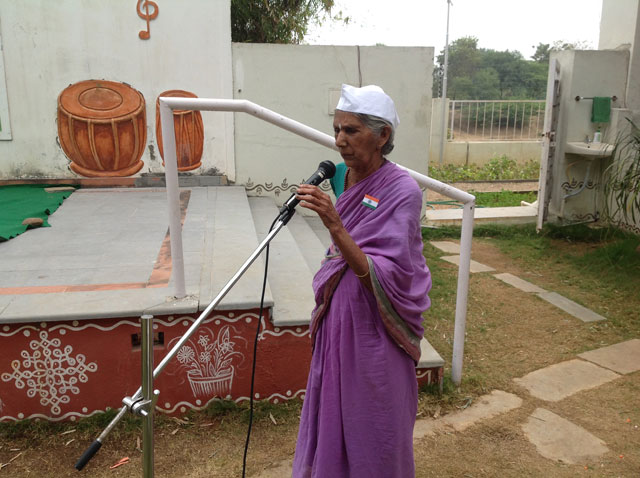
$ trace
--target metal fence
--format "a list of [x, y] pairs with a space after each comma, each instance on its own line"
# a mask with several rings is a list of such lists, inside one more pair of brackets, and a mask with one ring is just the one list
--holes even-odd
[[533, 141], [540, 140], [544, 122], [545, 100], [450, 100], [449, 105], [449, 122], [448, 141]]

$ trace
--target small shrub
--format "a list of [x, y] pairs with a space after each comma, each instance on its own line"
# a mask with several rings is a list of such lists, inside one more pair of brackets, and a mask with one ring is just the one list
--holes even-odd
[[451, 183], [461, 181], [484, 181], [507, 180], [521, 179], [530, 180], [538, 180], [539, 174], [539, 161], [533, 160], [529, 160], [523, 164], [519, 164], [514, 160], [505, 155], [493, 158], [486, 164], [482, 166], [474, 165], [458, 165], [446, 164], [441, 167], [429, 167], [429, 176], [446, 183]]
[[204, 414], [208, 417], [212, 418], [224, 416], [229, 414], [238, 412], [239, 408], [238, 404], [232, 400], [213, 400], [207, 407], [204, 411]]

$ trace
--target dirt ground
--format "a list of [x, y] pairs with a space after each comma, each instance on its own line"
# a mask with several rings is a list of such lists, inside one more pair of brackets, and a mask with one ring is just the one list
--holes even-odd
[[[507, 285], [487, 274], [474, 274], [471, 279], [465, 349], [464, 380], [462, 388], [440, 399], [437, 395], [421, 395], [420, 418], [429, 419], [456, 411], [474, 401], [478, 396], [496, 389], [516, 394], [524, 400], [521, 407], [497, 417], [477, 424], [462, 432], [439, 432], [435, 437], [426, 437], [415, 443], [416, 477], [640, 477], [640, 372], [625, 375], [609, 383], [554, 403], [544, 402], [531, 396], [512, 380], [535, 370], [576, 357], [579, 353], [634, 337], [607, 323], [582, 323], [532, 294], [527, 294]], [[0, 438], [0, 463], [11, 463], [0, 470], [0, 477], [139, 477], [142, 472], [139, 430], [113, 432], [97, 455], [81, 473], [72, 466], [96, 435], [75, 430], [77, 425], [69, 422], [55, 430], [28, 433], [13, 439]], [[155, 450], [155, 475], [159, 477], [187, 477], [192, 478], [241, 476], [246, 424], [237, 414], [211, 417], [199, 413], [182, 422], [165, 416], [157, 420]], [[569, 465], [543, 458], [526, 438], [521, 426], [537, 407], [545, 408], [588, 430], [606, 443], [610, 452], [591, 462]], [[285, 413], [261, 416], [254, 425], [248, 459], [248, 476], [258, 477], [264, 470], [294, 456], [300, 403], [289, 405]], [[549, 290], [558, 292], [589, 305], [589, 297], [572, 288], [559, 264], [529, 268], [503, 254], [490, 239], [474, 239], [472, 259], [496, 268], [497, 272], [509, 272]], [[452, 351], [452, 322], [427, 318], [426, 336], [447, 363], [445, 375], [450, 373], [449, 364]], [[625, 313], [629, 298], [616, 297], [604, 304], [591, 303], [593, 310], [609, 317]], [[130, 457], [132, 462], [114, 469], [109, 468], [123, 457]], [[571, 246], [587, 248], [592, 246], [575, 244]]]

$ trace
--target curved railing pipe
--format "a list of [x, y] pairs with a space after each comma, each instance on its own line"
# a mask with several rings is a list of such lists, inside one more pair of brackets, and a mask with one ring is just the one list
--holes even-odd
[[[333, 137], [247, 100], [164, 97], [159, 97], [159, 103], [165, 160], [165, 173], [169, 210], [169, 224], [171, 241], [172, 269], [176, 298], [186, 297], [179, 202], [179, 193], [174, 124], [172, 110], [187, 110], [238, 112], [249, 114], [330, 149], [337, 150]], [[460, 384], [463, 359], [471, 253], [471, 244], [474, 216], [475, 196], [405, 167], [397, 165], [406, 170], [421, 186], [463, 203], [463, 214], [460, 247], [460, 259], [458, 275], [452, 367], [452, 379], [455, 384]]]

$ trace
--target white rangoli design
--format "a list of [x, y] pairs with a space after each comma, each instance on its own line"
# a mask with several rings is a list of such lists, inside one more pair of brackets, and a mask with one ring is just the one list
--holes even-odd
[[51, 406], [51, 414], [61, 414], [60, 404], [70, 403], [70, 394], [79, 395], [80, 389], [76, 384], [80, 382], [85, 384], [88, 380], [87, 372], [96, 372], [98, 368], [96, 362], [86, 363], [85, 355], [79, 354], [72, 356], [73, 347], [67, 344], [62, 350], [60, 338], [49, 339], [47, 331], [39, 331], [40, 340], [32, 340], [29, 345], [32, 353], [27, 350], [21, 351], [22, 362], [15, 360], [11, 363], [13, 373], [3, 373], [1, 377], [4, 382], [15, 381], [16, 388], [20, 389], [27, 388], [27, 397], [32, 398], [38, 396], [42, 406]]

